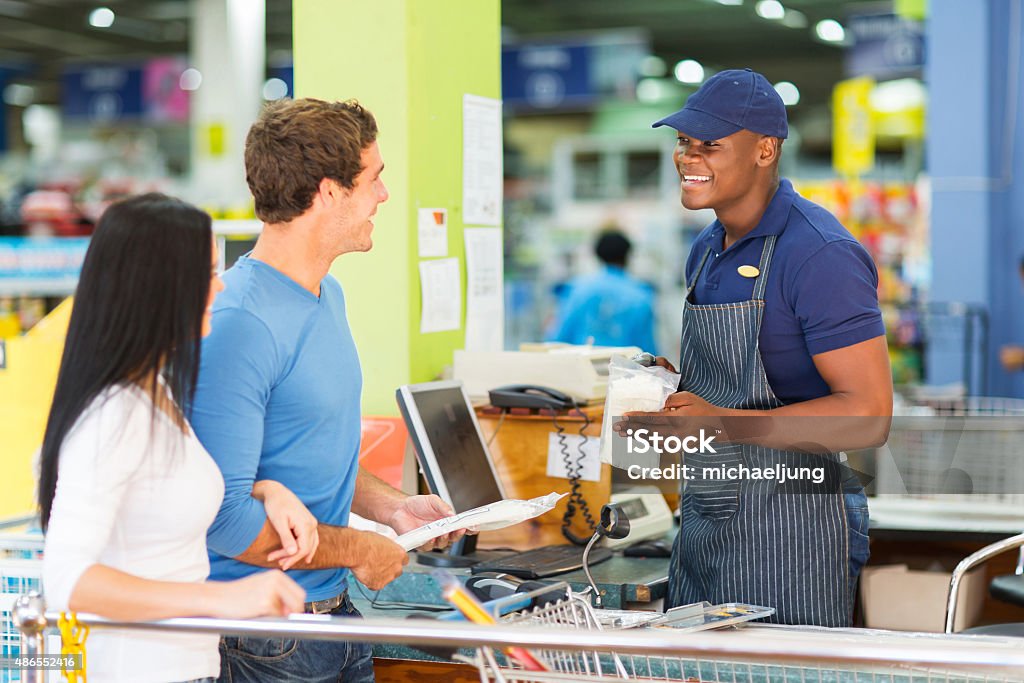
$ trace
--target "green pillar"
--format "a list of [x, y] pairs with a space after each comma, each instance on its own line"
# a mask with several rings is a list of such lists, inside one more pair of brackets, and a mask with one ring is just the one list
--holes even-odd
[[360, 354], [364, 376], [363, 409], [366, 414], [397, 415], [394, 391], [400, 384], [433, 380], [464, 343], [464, 330], [420, 334], [420, 294], [417, 243], [417, 208], [448, 208], [448, 257], [458, 257], [462, 274], [462, 295], [465, 300], [465, 261], [462, 208], [462, 107], [464, 94], [500, 98], [500, 0], [295, 0], [293, 4], [295, 95], [332, 100], [355, 98], [374, 113], [380, 129], [378, 141], [385, 164], [383, 178], [392, 196], [378, 211], [373, 236], [374, 248], [366, 254], [348, 254], [338, 259], [331, 270], [345, 288], [348, 316]]

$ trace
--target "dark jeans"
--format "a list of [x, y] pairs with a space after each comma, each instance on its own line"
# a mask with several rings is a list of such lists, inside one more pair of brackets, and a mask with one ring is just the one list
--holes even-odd
[[870, 553], [868, 532], [869, 528], [869, 514], [866, 495], [858, 480], [854, 479], [844, 482], [843, 490], [846, 513], [849, 529], [849, 593], [851, 599], [855, 598], [858, 579], [861, 571], [869, 559]]
[[[305, 683], [374, 683], [374, 677], [371, 645], [334, 641], [224, 637], [220, 640], [221, 666], [220, 682], [225, 683], [270, 683], [298, 681]], [[361, 617], [346, 595], [343, 602], [329, 614], [338, 617]]]

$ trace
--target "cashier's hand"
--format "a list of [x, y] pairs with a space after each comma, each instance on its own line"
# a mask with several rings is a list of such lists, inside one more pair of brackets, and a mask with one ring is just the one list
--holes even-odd
[[674, 365], [667, 359], [661, 356], [657, 356], [655, 359], [655, 365], [662, 367], [668, 370], [673, 373], [678, 374], [678, 372]]
[[723, 414], [723, 409], [710, 403], [697, 395], [687, 391], [672, 393], [666, 400], [664, 409], [669, 415], [684, 416], [719, 416]]
[[[400, 535], [413, 530], [426, 524], [455, 514], [454, 510], [437, 495], [417, 495], [407, 497], [385, 523], [393, 529]], [[434, 539], [421, 546], [418, 550], [427, 551], [437, 548], [443, 548], [456, 541], [464, 535], [464, 531], [459, 530]]]
[[355, 554], [357, 558], [349, 567], [356, 579], [370, 590], [379, 590], [400, 576], [404, 567], [409, 561], [408, 555], [402, 547], [386, 536], [370, 531], [360, 531]]
[[690, 434], [701, 428], [721, 428], [721, 418], [727, 411], [688, 391], [672, 393], [666, 400], [664, 408], [660, 411], [647, 412], [633, 411], [624, 413], [622, 420], [614, 423], [613, 428], [619, 436], [626, 436], [627, 430], [644, 428], [659, 427], [664, 434], [675, 433], [682, 435]]

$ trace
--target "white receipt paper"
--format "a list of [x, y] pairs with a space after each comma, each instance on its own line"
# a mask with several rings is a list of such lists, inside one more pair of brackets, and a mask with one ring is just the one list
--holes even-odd
[[407, 551], [411, 551], [440, 536], [463, 529], [478, 531], [501, 529], [541, 515], [553, 509], [559, 500], [568, 494], [553, 493], [528, 500], [510, 499], [482, 506], [426, 524], [395, 539], [397, 543]]

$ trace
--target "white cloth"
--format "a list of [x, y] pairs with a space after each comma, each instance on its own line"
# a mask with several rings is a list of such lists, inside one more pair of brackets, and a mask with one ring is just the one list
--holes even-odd
[[[202, 583], [210, 573], [205, 538], [223, 497], [224, 483], [219, 470], [190, 428], [186, 435], [161, 411], [154, 412], [152, 401], [143, 390], [135, 386], [107, 389], [86, 409], [64, 441], [60, 456], [58, 482], [45, 542], [43, 582], [49, 608], [66, 611], [71, 593], [86, 568], [99, 563], [145, 579]], [[218, 636], [96, 629], [91, 632], [86, 643], [87, 674], [91, 681], [149, 683], [186, 680], [219, 675]]]

